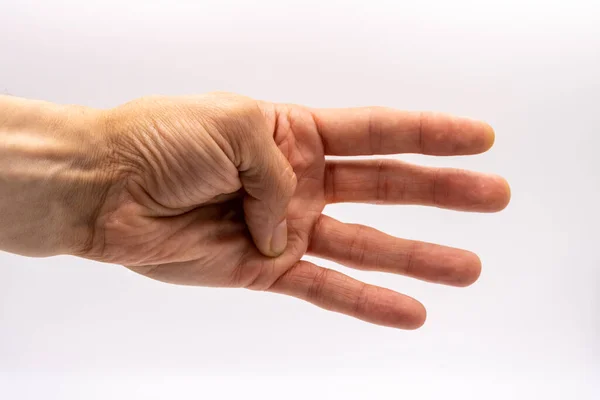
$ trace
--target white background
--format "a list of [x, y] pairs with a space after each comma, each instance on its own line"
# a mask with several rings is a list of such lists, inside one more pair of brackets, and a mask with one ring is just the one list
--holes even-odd
[[598, 1], [329, 1], [278, 1], [0, 0], [0, 91], [19, 96], [108, 108], [146, 94], [188, 94], [224, 89], [268, 100], [323, 106], [381, 105], [409, 109], [439, 110], [485, 119], [497, 129], [496, 146], [488, 154], [465, 158], [401, 157], [415, 162], [469, 168], [503, 174], [512, 185], [513, 201], [500, 215], [467, 214], [420, 207], [382, 207], [363, 205], [337, 205], [325, 211], [343, 221], [367, 223], [390, 234], [472, 249], [480, 255], [485, 265], [480, 281], [468, 289], [449, 288], [383, 274], [352, 271], [325, 261], [321, 264], [416, 297], [428, 307], [428, 320], [421, 330], [407, 332], [374, 326], [320, 309], [291, 298], [239, 290], [176, 287], [148, 280], [123, 268], [68, 257], [29, 259], [0, 253], [0, 399], [262, 398], [543, 399], [600, 399], [600, 161], [600, 13]]

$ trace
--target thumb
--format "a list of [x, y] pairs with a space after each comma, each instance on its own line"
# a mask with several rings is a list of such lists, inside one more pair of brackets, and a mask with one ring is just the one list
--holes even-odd
[[282, 254], [287, 245], [287, 227], [286, 214], [288, 205], [296, 189], [296, 176], [287, 159], [279, 149], [271, 137], [262, 142], [258, 151], [253, 152], [252, 162], [248, 163], [248, 168], [240, 172], [240, 180], [247, 194], [244, 200], [245, 219], [257, 248], [265, 255], [274, 257]]

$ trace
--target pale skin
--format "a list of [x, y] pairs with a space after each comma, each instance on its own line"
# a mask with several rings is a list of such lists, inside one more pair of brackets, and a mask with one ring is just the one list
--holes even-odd
[[314, 109], [302, 106], [270, 103], [228, 93], [214, 93], [200, 96], [178, 97], [147, 97], [107, 110], [61, 105], [0, 95], [0, 250], [37, 257], [67, 254], [121, 265], [150, 278], [174, 284], [246, 288], [294, 296], [331, 311], [343, 313], [376, 324], [405, 329], [419, 328], [425, 321], [425, 308], [417, 300], [389, 289], [373, 286], [301, 259], [307, 254], [362, 270], [381, 271], [446, 285], [466, 286], [478, 280], [482, 265], [477, 255], [466, 250], [396, 238], [366, 226], [340, 222], [322, 213], [327, 204], [346, 202], [382, 204], [413, 204], [476, 212], [497, 212], [509, 204], [510, 192], [507, 182], [498, 176], [453, 169], [424, 167], [393, 160], [326, 159], [328, 155], [343, 156], [418, 153], [438, 156], [478, 154], [491, 148], [495, 131], [484, 122], [437, 113], [403, 111], [377, 107], [346, 109]]

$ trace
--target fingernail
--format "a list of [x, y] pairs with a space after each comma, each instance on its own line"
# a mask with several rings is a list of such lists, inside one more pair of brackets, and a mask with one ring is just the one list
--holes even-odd
[[271, 241], [271, 250], [274, 254], [278, 255], [282, 253], [285, 249], [287, 245], [287, 223], [285, 219], [274, 229]]

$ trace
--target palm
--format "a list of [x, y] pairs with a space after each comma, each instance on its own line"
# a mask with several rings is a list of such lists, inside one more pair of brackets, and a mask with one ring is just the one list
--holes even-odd
[[[185, 154], [169, 155], [164, 162], [167, 174], [174, 177], [150, 184], [135, 182], [122, 189], [127, 195], [117, 194], [104, 220], [102, 255], [94, 257], [126, 265], [132, 270], [158, 280], [177, 284], [240, 287], [278, 292], [302, 298], [325, 308], [345, 313], [371, 322], [407, 328], [419, 326], [424, 320], [424, 309], [416, 300], [388, 290], [367, 285], [334, 271], [324, 269], [300, 259], [307, 253], [337, 261], [352, 267], [398, 273], [436, 282], [458, 285], [471, 284], [479, 274], [479, 260], [471, 252], [393, 238], [367, 227], [344, 224], [321, 214], [327, 203], [344, 201], [401, 204], [421, 204], [475, 211], [494, 211], [504, 207], [508, 199], [507, 187], [503, 180], [451, 170], [441, 172], [394, 162], [362, 161], [328, 161], [325, 154], [339, 155], [383, 154], [397, 152], [422, 152], [432, 154], [474, 153], [489, 147], [482, 138], [485, 132], [471, 128], [471, 140], [466, 142], [453, 137], [453, 131], [440, 136], [440, 127], [423, 131], [422, 119], [418, 120], [418, 138], [386, 139], [387, 131], [398, 126], [391, 118], [408, 118], [386, 109], [334, 110], [315, 111], [302, 107], [260, 103], [263, 117], [260, 129], [267, 129], [292, 167], [297, 179], [297, 187], [287, 209], [288, 244], [284, 253], [276, 258], [265, 257], [256, 248], [245, 223], [242, 203], [245, 193], [237, 178], [237, 171], [221, 166], [222, 173], [199, 186], [196, 177], [185, 173], [187, 169], [202, 169], [197, 166], [182, 165], [180, 159], [191, 158]], [[237, 120], [226, 117], [215, 124], [221, 132], [236, 128]], [[465, 129], [465, 124], [449, 127], [447, 121], [442, 121], [445, 131]], [[159, 135], [176, 136], [171, 123]], [[185, 125], [195, 127], [193, 120]]]

